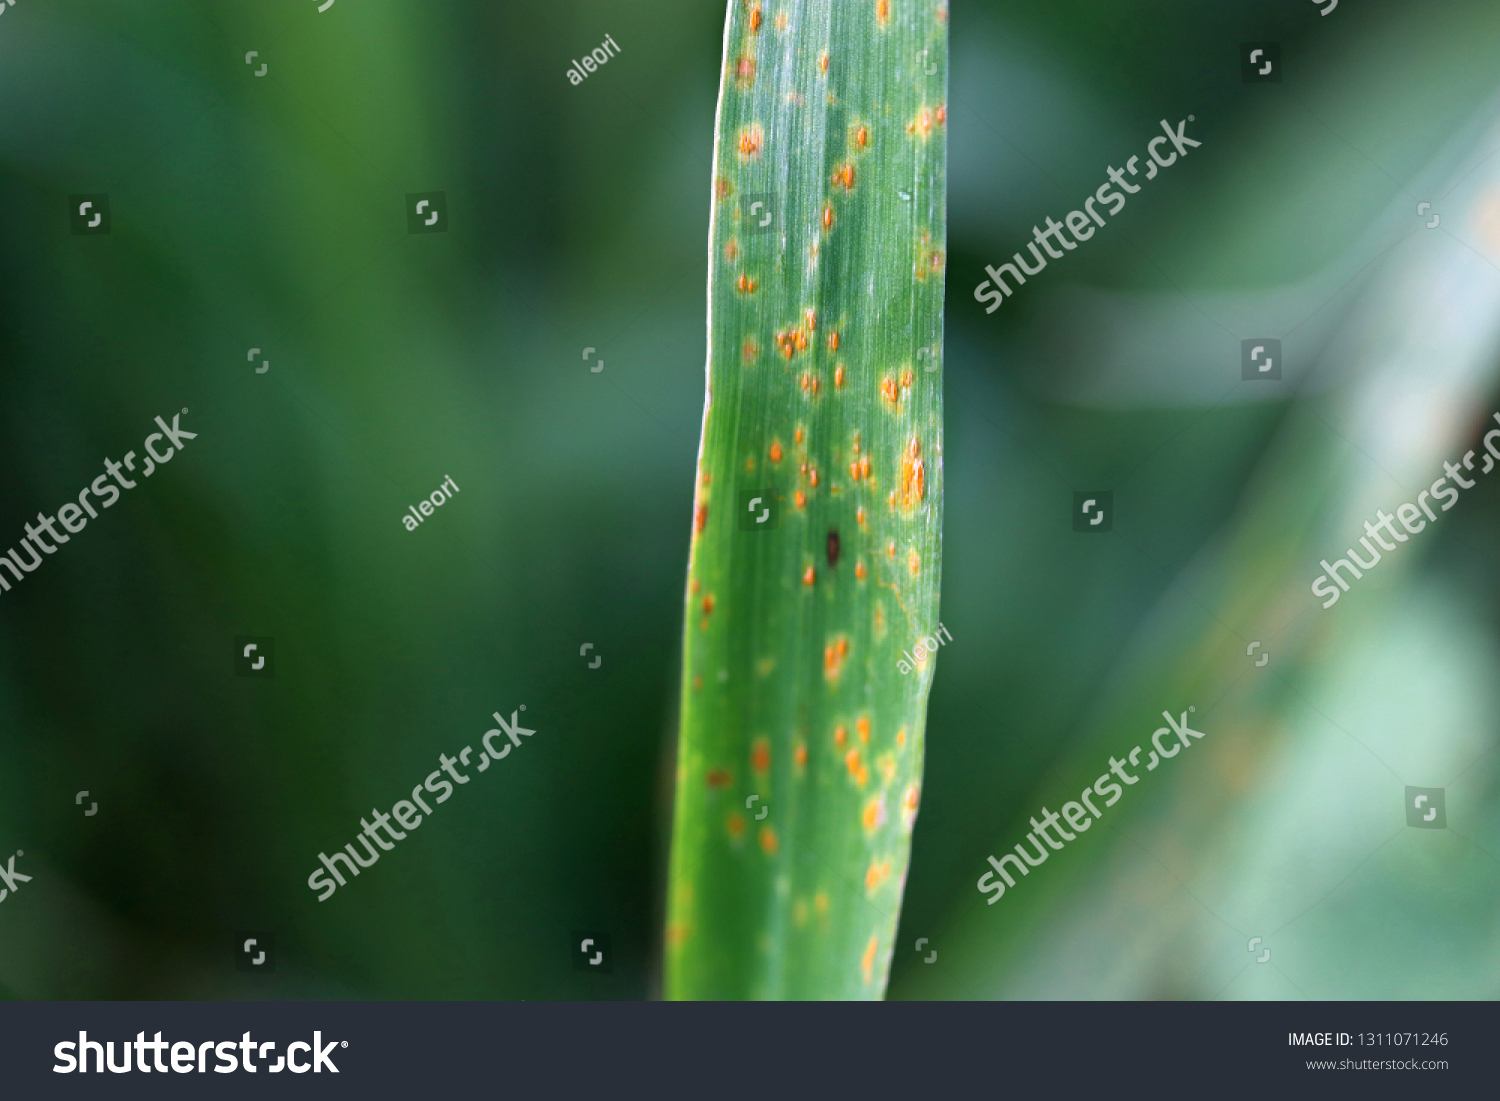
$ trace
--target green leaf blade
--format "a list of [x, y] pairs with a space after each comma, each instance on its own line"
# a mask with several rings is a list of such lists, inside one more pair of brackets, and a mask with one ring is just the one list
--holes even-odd
[[936, 0], [802, 0], [777, 7], [730, 0], [717, 128], [710, 263], [708, 392], [700, 454], [685, 632], [683, 696], [667, 930], [667, 994], [684, 998], [872, 998], [884, 993], [920, 790], [926, 699], [936, 661], [926, 654], [908, 674], [898, 668], [937, 627], [942, 483], [941, 352], [945, 256], [946, 6]]

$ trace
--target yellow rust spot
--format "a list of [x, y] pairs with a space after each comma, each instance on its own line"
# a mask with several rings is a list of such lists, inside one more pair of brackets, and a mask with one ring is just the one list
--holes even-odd
[[726, 829], [732, 840], [739, 840], [745, 832], [745, 821], [741, 814], [736, 811], [730, 813], [726, 819]]
[[866, 576], [866, 569], [862, 560], [856, 561], [855, 574], [857, 580], [864, 580]]
[[759, 351], [759, 347], [756, 341], [752, 339], [746, 339], [742, 346], [742, 362], [745, 364], [752, 364], [758, 356]]
[[751, 34], [757, 34], [761, 28], [762, 22], [762, 13], [760, 5], [756, 4], [751, 9], [749, 17], [749, 26]]
[[910, 389], [913, 384], [914, 378], [911, 368], [905, 368], [900, 377], [900, 386], [904, 389]]
[[806, 502], [806, 495], [801, 489], [794, 491], [794, 505], [799, 510], [805, 508]]
[[855, 142], [862, 149], [867, 147], [869, 142], [868, 131], [866, 127], [861, 125], [857, 129], [855, 133]]
[[919, 786], [914, 783], [907, 788], [902, 801], [902, 818], [904, 827], [909, 831], [912, 827], [918, 810], [919, 802]]
[[744, 294], [754, 294], [758, 288], [758, 280], [753, 279], [741, 272], [736, 283], [736, 288], [739, 293]]
[[824, 657], [824, 671], [825, 677], [832, 685], [837, 685], [842, 673], [843, 666], [849, 651], [848, 636], [840, 635], [825, 646]]
[[814, 310], [807, 308], [804, 312], [804, 323], [807, 330], [811, 331], [816, 328], [816, 314]]
[[882, 396], [894, 409], [899, 401], [900, 395], [898, 385], [894, 378], [887, 377], [881, 381], [880, 390]]
[[784, 455], [779, 440], [773, 440], [769, 450], [769, 457], [773, 463], [779, 463]]
[[712, 613], [715, 605], [715, 600], [713, 594], [708, 594], [703, 598], [702, 605], [702, 613], [706, 616]]
[[879, 756], [875, 762], [887, 785], [893, 781], [896, 769], [894, 755], [888, 752]]
[[898, 746], [904, 746], [906, 739], [906, 728], [903, 727], [898, 730], [896, 737], [896, 742]]
[[830, 231], [834, 223], [834, 212], [831, 204], [826, 204], [822, 213], [822, 226], [825, 231]]
[[756, 61], [752, 56], [742, 55], [736, 60], [735, 71], [736, 82], [742, 88], [748, 88], [754, 84], [756, 69]]
[[828, 50], [823, 50], [820, 55], [818, 62], [820, 74], [826, 76], [829, 59]]
[[919, 134], [925, 140], [930, 136], [933, 125], [933, 111], [925, 105], [920, 108], [907, 129], [909, 133]]
[[745, 469], [747, 473], [753, 472], [755, 461], [753, 456], [747, 456], [745, 464]]
[[860, 787], [864, 786], [868, 779], [868, 771], [862, 761], [860, 751], [856, 749], [850, 749], [845, 756], [844, 762], [850, 775]]
[[696, 577], [690, 580], [690, 594], [696, 594], [700, 588], [700, 582]]
[[738, 144], [740, 159], [744, 161], [748, 161], [759, 156], [764, 138], [764, 130], [758, 122], [754, 122], [741, 129]]
[[767, 657], [759, 660], [757, 664], [757, 672], [762, 677], [768, 676], [775, 667], [777, 658], [773, 657]]
[[720, 200], [726, 199], [732, 195], [734, 190], [732, 182], [726, 177], [720, 176], [715, 179], [715, 191], [716, 197]]
[[890, 864], [889, 860], [878, 862], [872, 861], [866, 873], [865, 884], [868, 892], [873, 893], [888, 877], [890, 873]]
[[810, 485], [814, 488], [818, 487], [819, 481], [818, 471], [814, 467], [809, 474], [809, 479]]
[[795, 766], [799, 773], [806, 768], [808, 757], [808, 751], [805, 743], [800, 742], [795, 746], [793, 757]]
[[773, 828], [768, 825], [762, 827], [759, 833], [759, 841], [762, 851], [768, 856], [776, 854], [779, 847], [778, 838]]
[[724, 249], [724, 255], [726, 262], [732, 264], [737, 261], [739, 254], [739, 248], [735, 239], [731, 238], [726, 243]]
[[909, 551], [908, 558], [908, 566], [910, 574], [914, 578], [918, 576], [920, 569], [920, 557], [916, 549], [914, 548]]
[[802, 444], [804, 437], [804, 432], [803, 427], [799, 425], [795, 430], [794, 435], [794, 441], [798, 444]]
[[903, 511], [909, 512], [920, 506], [925, 494], [925, 468], [919, 436], [913, 435], [903, 453], [902, 457], [900, 491], [900, 504]]
[[[841, 362], [835, 366], [834, 380], [836, 388], [843, 388], [845, 381], [845, 365]], [[836, 343], [836, 339], [833, 343]]]
[[883, 794], [878, 794], [866, 803], [861, 816], [862, 826], [866, 832], [872, 832], [880, 827], [886, 821], [885, 799]]
[[802, 582], [805, 587], [810, 587], [816, 582], [815, 569], [813, 565], [808, 565], [805, 569], [802, 576]]
[[814, 907], [820, 915], [827, 915], [829, 911], [829, 900], [827, 894], [823, 892], [819, 892], [814, 899]]
[[894, 559], [896, 551], [894, 539], [890, 541], [888, 541], [887, 552], [888, 557]]
[[862, 744], [868, 744], [870, 738], [871, 724], [868, 716], [862, 716], [857, 720], [856, 725], [859, 735]]
[[889, 22], [890, 16], [890, 0], [876, 0], [876, 15], [877, 23], [883, 27]]
[[756, 774], [762, 776], [768, 773], [771, 761], [769, 743], [767, 739], [762, 737], [755, 740], [751, 754], [751, 765]]
[[840, 334], [838, 330], [834, 330], [829, 333], [827, 340], [827, 347], [830, 352], [836, 352], [840, 344]]
[[836, 746], [842, 747], [847, 740], [847, 732], [846, 728], [842, 723], [835, 727], [834, 738]]
[[864, 530], [868, 530], [867, 516], [866, 511], [863, 506], [859, 506], [856, 511], [856, 521], [858, 526]]
[[[873, 970], [878, 943], [878, 935], [872, 935], [861, 960], [861, 967], [864, 985], [869, 985], [873, 979]], [[879, 0], [883, 5], [886, 0]]]
[[775, 27], [778, 32], [785, 32], [788, 26], [788, 17], [785, 11], [778, 13], [774, 22]]

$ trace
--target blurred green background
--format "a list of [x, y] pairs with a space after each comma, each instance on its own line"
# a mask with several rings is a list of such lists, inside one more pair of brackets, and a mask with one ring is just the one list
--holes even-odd
[[[14, 998], [640, 998], [657, 994], [681, 613], [703, 382], [707, 229], [723, 8], [712, 3], [401, 4], [379, 0], [118, 3], [20, 0], [0, 18], [0, 550], [41, 510], [51, 513], [178, 408], [197, 440], [0, 599], [0, 853], [34, 878], [0, 906], [0, 994]], [[1478, 440], [1495, 408], [1500, 302], [1500, 11], [1492, 3], [1244, 2], [955, 2], [951, 16], [949, 280], [943, 648], [930, 707], [925, 784], [890, 994], [899, 998], [1488, 998], [1500, 993], [1500, 801], [1495, 772], [1500, 489], [1486, 479], [1325, 612], [1307, 586], [1376, 513], [1414, 498]], [[1096, 826], [990, 907], [974, 885], [987, 863], [1161, 724], [1190, 705], [1207, 739], [1134, 788]], [[325, 904], [305, 884], [318, 859], [521, 703], [536, 735]], [[1103, 231], [986, 316], [971, 291], [1048, 216], [1061, 219], [1161, 128], [1190, 114], [1202, 147], [1152, 182]], [[1281, 339], [1284, 380], [1241, 382], [1240, 340]], [[1407, 828], [1403, 785], [1445, 788], [1448, 829]], [[275, 934], [275, 975], [236, 972], [231, 938], [242, 929]], [[234, 635], [275, 637], [275, 679], [232, 675]], [[1072, 491], [1113, 490], [1113, 532], [1073, 533]], [[407, 234], [405, 194], [445, 191], [448, 232]], [[1280, 42], [1283, 82], [1243, 84], [1240, 43]], [[67, 195], [108, 193], [111, 233], [73, 236]], [[610, 975], [574, 970], [573, 930], [611, 937]], [[448, 475], [462, 493], [414, 533], [399, 518]], [[577, 88], [565, 69], [609, 34], [621, 53]]]

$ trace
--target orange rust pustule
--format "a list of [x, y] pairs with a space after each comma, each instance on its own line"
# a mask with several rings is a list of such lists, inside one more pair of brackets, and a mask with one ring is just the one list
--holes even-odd
[[845, 365], [839, 362], [835, 367], [834, 381], [836, 388], [843, 388], [845, 381]]
[[732, 195], [734, 190], [733, 183], [727, 177], [717, 176], [715, 182], [715, 191], [716, 197], [720, 200], [726, 199]]
[[874, 891], [888, 878], [890, 871], [890, 861], [877, 862], [873, 861], [867, 870], [865, 881], [867, 891]]
[[753, 363], [758, 356], [759, 351], [759, 347], [756, 341], [752, 339], [746, 339], [742, 346], [742, 362], [746, 364]]
[[868, 131], [865, 126], [859, 126], [856, 131], [855, 136], [855, 142], [861, 148], [866, 148], [869, 142]]
[[900, 505], [903, 511], [910, 512], [920, 506], [925, 496], [925, 469], [919, 436], [913, 435], [903, 453], [901, 466], [900, 497]]
[[871, 725], [868, 716], [861, 716], [856, 723], [861, 743], [868, 744], [870, 739]]
[[866, 569], [862, 561], [856, 561], [855, 574], [857, 580], [864, 580], [866, 576]]
[[706, 775], [706, 779], [707, 785], [711, 788], [719, 788], [728, 787], [732, 782], [732, 774], [729, 770], [718, 769], [710, 770]]
[[825, 205], [822, 214], [822, 226], [825, 231], [830, 231], [834, 223], [834, 213], [831, 205]]
[[885, 822], [885, 804], [883, 795], [877, 795], [868, 801], [861, 815], [863, 828], [868, 832], [872, 832]]
[[888, 377], [880, 383], [880, 389], [882, 397], [894, 407], [898, 404], [900, 395], [898, 385], [895, 379]]
[[700, 534], [704, 531], [706, 524], [708, 512], [708, 508], [707, 504], [699, 504], [695, 510], [694, 525], [695, 534]]
[[769, 457], [773, 463], [778, 463], [782, 460], [783, 452], [781, 445], [778, 440], [773, 440], [769, 450]]
[[726, 827], [731, 839], [738, 840], [742, 837], [745, 831], [745, 822], [743, 816], [737, 812], [731, 812], [726, 821]]
[[830, 352], [836, 352], [840, 344], [840, 334], [838, 330], [830, 331], [827, 341], [827, 347]]
[[826, 76], [829, 60], [829, 55], [827, 50], [823, 50], [820, 54], [818, 62], [820, 74]]
[[737, 242], [732, 238], [726, 242], [724, 249], [724, 257], [727, 263], [733, 264], [737, 261], [740, 251]]
[[847, 739], [847, 732], [846, 727], [842, 724], [838, 724], [835, 729], [834, 736], [835, 746], [842, 747]]
[[846, 190], [852, 190], [855, 185], [855, 171], [852, 163], [846, 163], [835, 172], [832, 182], [837, 185], [841, 185]]
[[935, 121], [940, 126], [944, 125], [946, 121], [946, 106], [943, 104], [939, 104], [935, 112]]
[[795, 747], [793, 757], [796, 768], [800, 770], [805, 768], [808, 758], [808, 751], [805, 744], [800, 743]]
[[779, 845], [777, 836], [773, 828], [767, 825], [762, 827], [759, 834], [759, 842], [762, 850], [767, 856], [774, 855], [778, 851]]
[[715, 600], [712, 594], [704, 595], [701, 606], [703, 615], [707, 616], [713, 612], [715, 605]]
[[802, 576], [802, 582], [805, 587], [810, 587], [814, 585], [816, 579], [815, 568], [811, 565], [807, 565]]
[[908, 558], [908, 564], [910, 575], [915, 578], [920, 573], [920, 555], [914, 547], [909, 553]]
[[751, 758], [751, 764], [754, 771], [759, 775], [764, 775], [769, 771], [771, 760], [769, 743], [764, 737], [756, 740], [752, 747]]
[[741, 88], [749, 88], [754, 84], [756, 69], [756, 62], [753, 57], [746, 55], [741, 55], [737, 60], [735, 69], [736, 81]]
[[749, 29], [752, 34], [757, 34], [761, 27], [763, 20], [761, 8], [759, 4], [755, 4], [751, 9], [749, 16]]
[[878, 935], [872, 935], [863, 954], [861, 961], [861, 967], [864, 985], [869, 985], [873, 979], [873, 968], [878, 945]]
[[876, 15], [877, 23], [882, 27], [889, 23], [890, 16], [890, 4], [889, 0], [876, 0]]
[[742, 294], [754, 294], [758, 287], [758, 281], [750, 278], [742, 272], [737, 280], [736, 287], [737, 291]]
[[[805, 508], [806, 502], [806, 495], [801, 489], [794, 491], [794, 505], [799, 510]], [[811, 583], [809, 580], [807, 583]]]
[[741, 130], [738, 145], [741, 160], [747, 161], [753, 158], [758, 158], [764, 139], [764, 131], [759, 123], [753, 123]]

